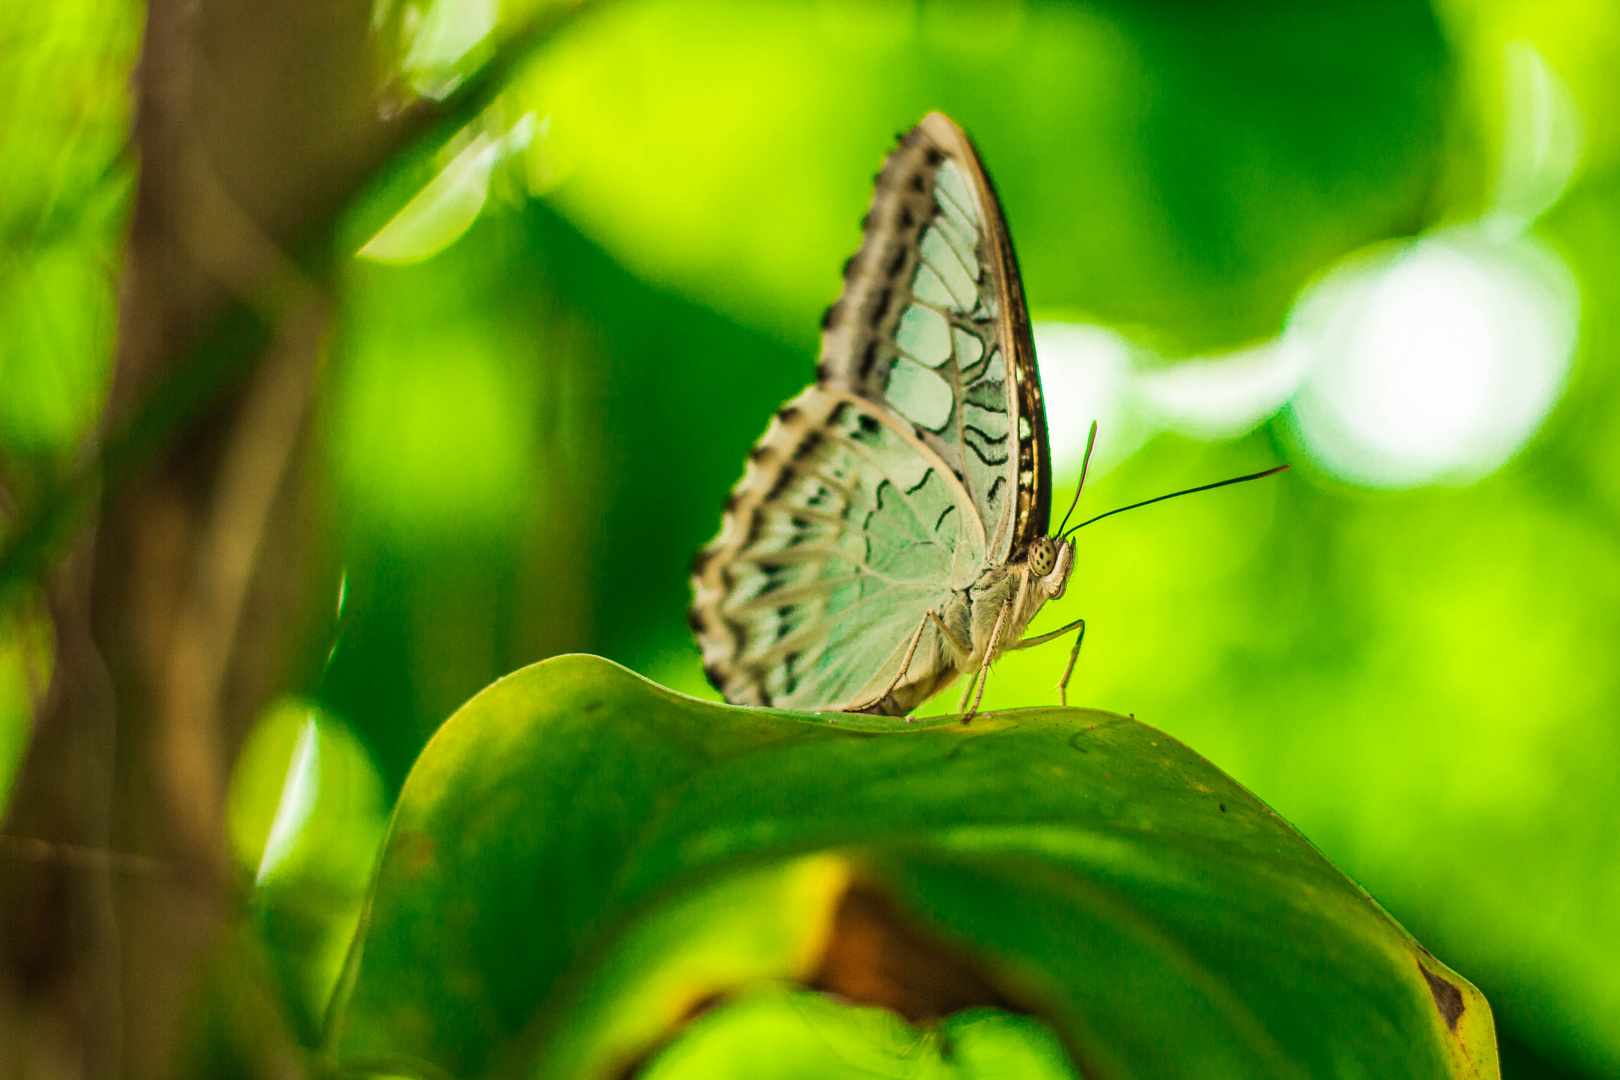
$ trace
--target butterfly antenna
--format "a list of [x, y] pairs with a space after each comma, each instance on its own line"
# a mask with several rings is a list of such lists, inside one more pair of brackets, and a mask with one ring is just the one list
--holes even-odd
[[1057, 531], [1060, 536], [1068, 520], [1077, 506], [1080, 495], [1083, 490], [1089, 467], [1089, 462], [1093, 448], [1097, 431], [1097, 423], [1094, 419], [1091, 425], [1082, 463], [1082, 472], [1075, 496]]
[[[1113, 510], [1084, 521], [1069, 530], [1070, 533], [1102, 519], [1116, 514], [1173, 498], [1244, 482], [1260, 479], [1286, 470], [1291, 466], [1284, 464], [1264, 471], [1228, 479], [1183, 490], [1160, 496]], [[1060, 533], [1066, 537], [1068, 533]]]

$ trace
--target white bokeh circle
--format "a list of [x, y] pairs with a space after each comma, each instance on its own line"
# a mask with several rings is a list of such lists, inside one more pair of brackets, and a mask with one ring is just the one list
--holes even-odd
[[1289, 409], [1293, 426], [1305, 450], [1326, 471], [1352, 483], [1380, 488], [1469, 483], [1498, 469], [1531, 439], [1561, 394], [1568, 377], [1577, 333], [1580, 293], [1565, 262], [1530, 235], [1496, 240], [1474, 226], [1441, 230], [1397, 249], [1343, 263], [1303, 296], [1284, 336], [1314, 355], [1311, 371]]

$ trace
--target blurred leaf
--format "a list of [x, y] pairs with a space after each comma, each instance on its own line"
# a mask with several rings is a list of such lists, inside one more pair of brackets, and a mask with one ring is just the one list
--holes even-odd
[[268, 948], [264, 961], [283, 986], [285, 1014], [301, 1029], [305, 1043], [313, 1043], [352, 934], [385, 825], [383, 784], [362, 746], [341, 724], [297, 700], [284, 700], [270, 708], [251, 732], [238, 757], [228, 793], [227, 826], [235, 855], [256, 886], [249, 900], [252, 924]]
[[373, 0], [372, 23], [379, 54], [393, 75], [406, 85], [394, 88], [396, 94], [408, 93], [437, 100], [445, 98], [487, 66], [500, 48], [523, 50], [530, 44], [526, 39], [567, 17], [587, 0]]
[[8, 4], [0, 12], [0, 173], [7, 179], [0, 191], [0, 388], [0, 449], [27, 455], [68, 451], [92, 425], [100, 409], [112, 355], [116, 256], [131, 188], [131, 171], [123, 157], [131, 109], [129, 80], [139, 43], [141, 7], [126, 0], [70, 0], [50, 5]]
[[990, 1009], [974, 1009], [954, 1014], [928, 1030], [913, 1028], [884, 1008], [852, 1008], [820, 994], [771, 988], [737, 998], [701, 1015], [639, 1074], [647, 1080], [685, 1080], [689, 1078], [811, 1078], [828, 1077], [963, 1080], [1018, 1077], [1027, 1080], [1062, 1080], [1078, 1077], [1057, 1037], [1033, 1018]]
[[[336, 719], [322, 716], [305, 702], [285, 699], [271, 707], [250, 734], [237, 759], [228, 796], [227, 823], [234, 851], [243, 867], [266, 880], [282, 875], [315, 876], [351, 885], [363, 885], [369, 874], [386, 813], [381, 784], [363, 749]], [[283, 849], [271, 854], [267, 845], [280, 819], [298, 821]], [[301, 772], [307, 778], [308, 790], [296, 791]], [[302, 810], [289, 810], [293, 802], [303, 802]]]
[[80, 245], [60, 243], [0, 261], [0, 386], [0, 442], [14, 451], [45, 451], [66, 449], [91, 427], [99, 411], [112, 355], [115, 303], [108, 267]]
[[433, 0], [426, 5], [408, 2], [403, 5], [403, 22], [413, 28], [402, 66], [418, 93], [440, 99], [456, 86], [466, 74], [488, 58], [492, 50], [486, 42], [497, 23], [497, 4], [492, 0]]
[[356, 947], [335, 1001], [328, 1051], [341, 1068], [419, 1075], [611, 1075], [656, 1047], [695, 1006], [764, 980], [808, 981], [837, 921], [840, 877], [871, 883], [936, 939], [966, 954], [998, 991], [1044, 1018], [1088, 1071], [1111, 1076], [1496, 1076], [1490, 1009], [1478, 992], [1439, 963], [1271, 811], [1174, 739], [1121, 717], [1081, 710], [1041, 710], [911, 725], [844, 714], [808, 715], [710, 705], [666, 692], [596, 658], [574, 656], [528, 668], [495, 684], [439, 730], [404, 788]]
[[27, 751], [33, 727], [35, 710], [49, 684], [54, 651], [53, 628], [48, 615], [38, 606], [19, 596], [0, 608], [0, 817], [4, 817], [12, 783]]
[[498, 110], [491, 109], [452, 144], [453, 154], [440, 172], [357, 252], [358, 257], [376, 262], [400, 264], [418, 262], [431, 257], [461, 237], [477, 218], [489, 198], [492, 173], [507, 156], [525, 151], [534, 140], [538, 126], [533, 114], [525, 114], [504, 131]]
[[387, 263], [409, 263], [429, 258], [459, 238], [471, 225], [483, 207], [488, 195], [490, 173], [497, 159], [498, 147], [487, 135], [480, 134], [446, 164], [442, 171], [392, 219], [356, 252], [360, 258]]

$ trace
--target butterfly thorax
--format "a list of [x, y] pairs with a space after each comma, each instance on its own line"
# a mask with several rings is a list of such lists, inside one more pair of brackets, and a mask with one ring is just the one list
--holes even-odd
[[[971, 652], [964, 670], [977, 665], [988, 649], [1003, 650], [1016, 641], [1048, 600], [1062, 598], [1072, 569], [1073, 544], [1059, 537], [1039, 537], [1023, 559], [1005, 566], [987, 569], [967, 594], [973, 610]], [[998, 634], [994, 625], [1002, 608], [1012, 601]]]

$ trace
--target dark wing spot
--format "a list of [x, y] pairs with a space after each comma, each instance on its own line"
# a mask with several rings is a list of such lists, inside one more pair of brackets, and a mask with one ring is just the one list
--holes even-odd
[[899, 228], [904, 231], [912, 229], [915, 225], [915, 217], [912, 211], [911, 206], [907, 203], [903, 202], [897, 215], [897, 223]]
[[819, 430], [809, 430], [792, 455], [794, 461], [800, 460], [812, 454], [822, 444], [823, 436]]
[[822, 318], [821, 325], [824, 330], [831, 328], [837, 317], [839, 312], [839, 305], [835, 303], [826, 308]]
[[791, 423], [797, 419], [800, 414], [800, 410], [796, 407], [791, 405], [780, 408], [775, 416], [785, 424]]
[[869, 341], [862, 355], [860, 366], [860, 372], [862, 379], [869, 377], [876, 363], [877, 357], [878, 341], [874, 339]]
[[796, 651], [786, 655], [783, 660], [783, 672], [784, 692], [790, 694], [796, 690], [799, 680], [799, 675], [795, 672], [795, 667], [800, 658], [800, 653]]
[[880, 424], [869, 414], [862, 413], [857, 415], [857, 424], [861, 434], [867, 436], [874, 436], [880, 431]]
[[898, 277], [905, 267], [909, 252], [907, 246], [903, 244], [898, 244], [887, 271], [889, 277]]
[[693, 558], [690, 569], [691, 576], [696, 577], [702, 576], [705, 570], [716, 556], [715, 552], [709, 549], [699, 550]]
[[852, 255], [843, 265], [841, 273], [844, 278], [848, 278], [856, 261], [856, 256]]
[[1437, 1008], [1450, 1030], [1455, 1033], [1457, 1029], [1459, 1018], [1466, 1009], [1460, 989], [1449, 981], [1431, 972], [1419, 962], [1418, 966], [1428, 985]]
[[925, 183], [923, 175], [920, 172], [912, 175], [910, 186], [912, 190], [921, 193], [925, 191]]
[[774, 449], [764, 445], [756, 445], [749, 452], [748, 459], [755, 462], [759, 462], [769, 459], [774, 453]]
[[968, 387], [964, 396], [965, 401], [986, 411], [1007, 414], [1005, 382], [1000, 379], [985, 377]]
[[707, 680], [713, 688], [724, 693], [723, 678], [723, 673], [718, 664], [709, 664], [704, 666], [704, 672]]
[[871, 324], [875, 327], [882, 322], [887, 314], [893, 293], [892, 287], [885, 287], [878, 295], [877, 300], [872, 309]]
[[687, 620], [688, 626], [694, 634], [700, 635], [704, 634], [705, 624], [704, 618], [697, 608], [688, 609]]
[[781, 588], [786, 583], [787, 569], [783, 564], [769, 564], [759, 563], [758, 568], [763, 574], [765, 581], [756, 596], [762, 597]]
[[936, 168], [944, 161], [944, 153], [937, 148], [931, 147], [927, 152], [925, 160], [930, 168]]
[[966, 444], [980, 460], [985, 465], [991, 467], [998, 467], [1005, 464], [1008, 460], [1009, 455], [1003, 454], [999, 457], [995, 457], [980, 447], [978, 443], [971, 439], [963, 439]]
[[795, 610], [795, 605], [789, 604], [777, 608], [775, 613], [777, 617], [776, 640], [780, 641], [790, 633], [792, 629], [789, 621]]
[[[784, 464], [777, 479], [768, 493], [764, 501], [768, 502], [780, 496], [792, 483], [796, 476], [794, 469]], [[753, 537], [751, 532], [750, 541]]]
[[816, 373], [817, 382], [826, 382], [832, 377], [833, 371], [832, 365], [828, 362], [822, 362], [817, 364]]

